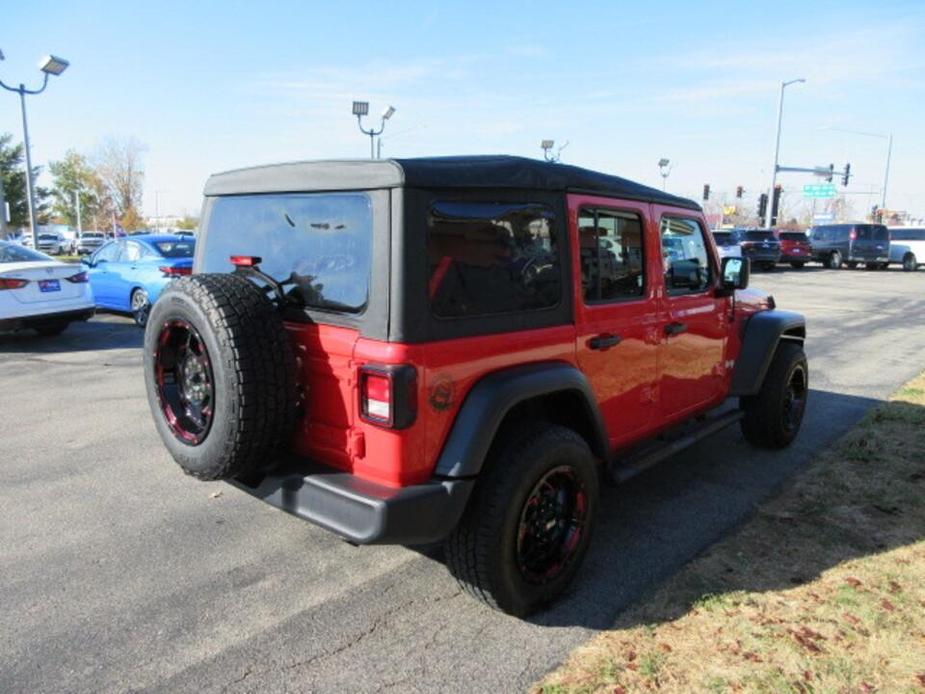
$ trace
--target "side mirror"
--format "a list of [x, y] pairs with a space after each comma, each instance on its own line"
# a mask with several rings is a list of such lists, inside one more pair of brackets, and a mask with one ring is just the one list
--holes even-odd
[[744, 289], [748, 286], [750, 274], [750, 259], [738, 257], [725, 257], [722, 262], [721, 272], [722, 280], [722, 287], [727, 290]]
[[89, 268], [89, 267], [93, 267], [93, 264], [89, 256], [82, 256], [80, 259], [80, 264], [85, 266]]

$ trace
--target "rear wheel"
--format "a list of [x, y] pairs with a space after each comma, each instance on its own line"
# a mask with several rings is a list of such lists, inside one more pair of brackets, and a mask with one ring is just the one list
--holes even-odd
[[132, 293], [130, 299], [130, 306], [132, 315], [135, 322], [139, 327], [144, 327], [147, 323], [148, 318], [150, 311], [150, 303], [148, 295], [145, 289], [141, 288], [136, 288]]
[[445, 551], [448, 567], [466, 591], [496, 609], [518, 616], [525, 616], [559, 595], [573, 579], [588, 549], [597, 507], [599, 484], [596, 464], [587, 443], [575, 432], [564, 427], [548, 424], [522, 428], [502, 446], [481, 477], [460, 523], [446, 542]]
[[799, 432], [806, 406], [808, 394], [808, 368], [806, 356], [800, 343], [784, 339], [779, 345], [760, 389], [756, 395], [741, 398], [740, 404], [745, 413], [740, 426], [746, 439], [755, 446], [776, 449], [787, 447]]
[[179, 466], [190, 475], [207, 480], [224, 479], [271, 467], [287, 445], [295, 419], [296, 397], [295, 362], [292, 348], [275, 306], [255, 284], [235, 275], [205, 274], [174, 280], [152, 307], [145, 334], [144, 370], [148, 400], [160, 437]]
[[849, 269], [856, 269], [858, 265], [858, 262], [854, 261], [848, 261], [846, 264]]
[[827, 257], [827, 267], [830, 269], [840, 269], [842, 265], [843, 260], [841, 255], [839, 251], [834, 251]]
[[904, 271], [915, 271], [918, 265], [916, 256], [911, 252], [905, 254], [903, 258], [902, 265]]

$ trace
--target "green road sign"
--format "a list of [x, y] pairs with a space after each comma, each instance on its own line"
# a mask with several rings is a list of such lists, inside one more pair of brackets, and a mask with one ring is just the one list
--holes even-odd
[[807, 184], [803, 186], [803, 193], [804, 197], [813, 198], [830, 198], [836, 196], [836, 189], [834, 183], [826, 183], [822, 184]]

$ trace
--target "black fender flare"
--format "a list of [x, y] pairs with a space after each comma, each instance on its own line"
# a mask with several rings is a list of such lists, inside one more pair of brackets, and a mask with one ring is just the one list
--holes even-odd
[[751, 316], [746, 324], [740, 352], [734, 368], [729, 396], [747, 396], [756, 394], [760, 389], [779, 343], [783, 339], [797, 340], [802, 344], [805, 339], [806, 331], [805, 319], [803, 315], [795, 312], [776, 310], [769, 310], [759, 312]]
[[595, 455], [606, 460], [609, 456], [605, 425], [589, 383], [579, 369], [569, 363], [554, 362], [524, 365], [490, 373], [477, 382], [470, 390], [463, 402], [438, 460], [434, 473], [439, 478], [472, 477], [478, 475], [505, 415], [516, 405], [530, 399], [558, 392], [571, 392], [577, 395], [583, 404], [594, 437], [588, 443]]

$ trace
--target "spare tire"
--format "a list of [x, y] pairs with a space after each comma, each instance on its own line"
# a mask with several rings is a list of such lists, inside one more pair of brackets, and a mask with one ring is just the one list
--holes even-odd
[[245, 475], [271, 466], [288, 444], [294, 424], [297, 402], [296, 369], [293, 349], [276, 308], [259, 287], [242, 277], [226, 274], [202, 274], [173, 280], [150, 310], [144, 340], [144, 369], [148, 401], [161, 439], [183, 471], [202, 480], [216, 480]]

